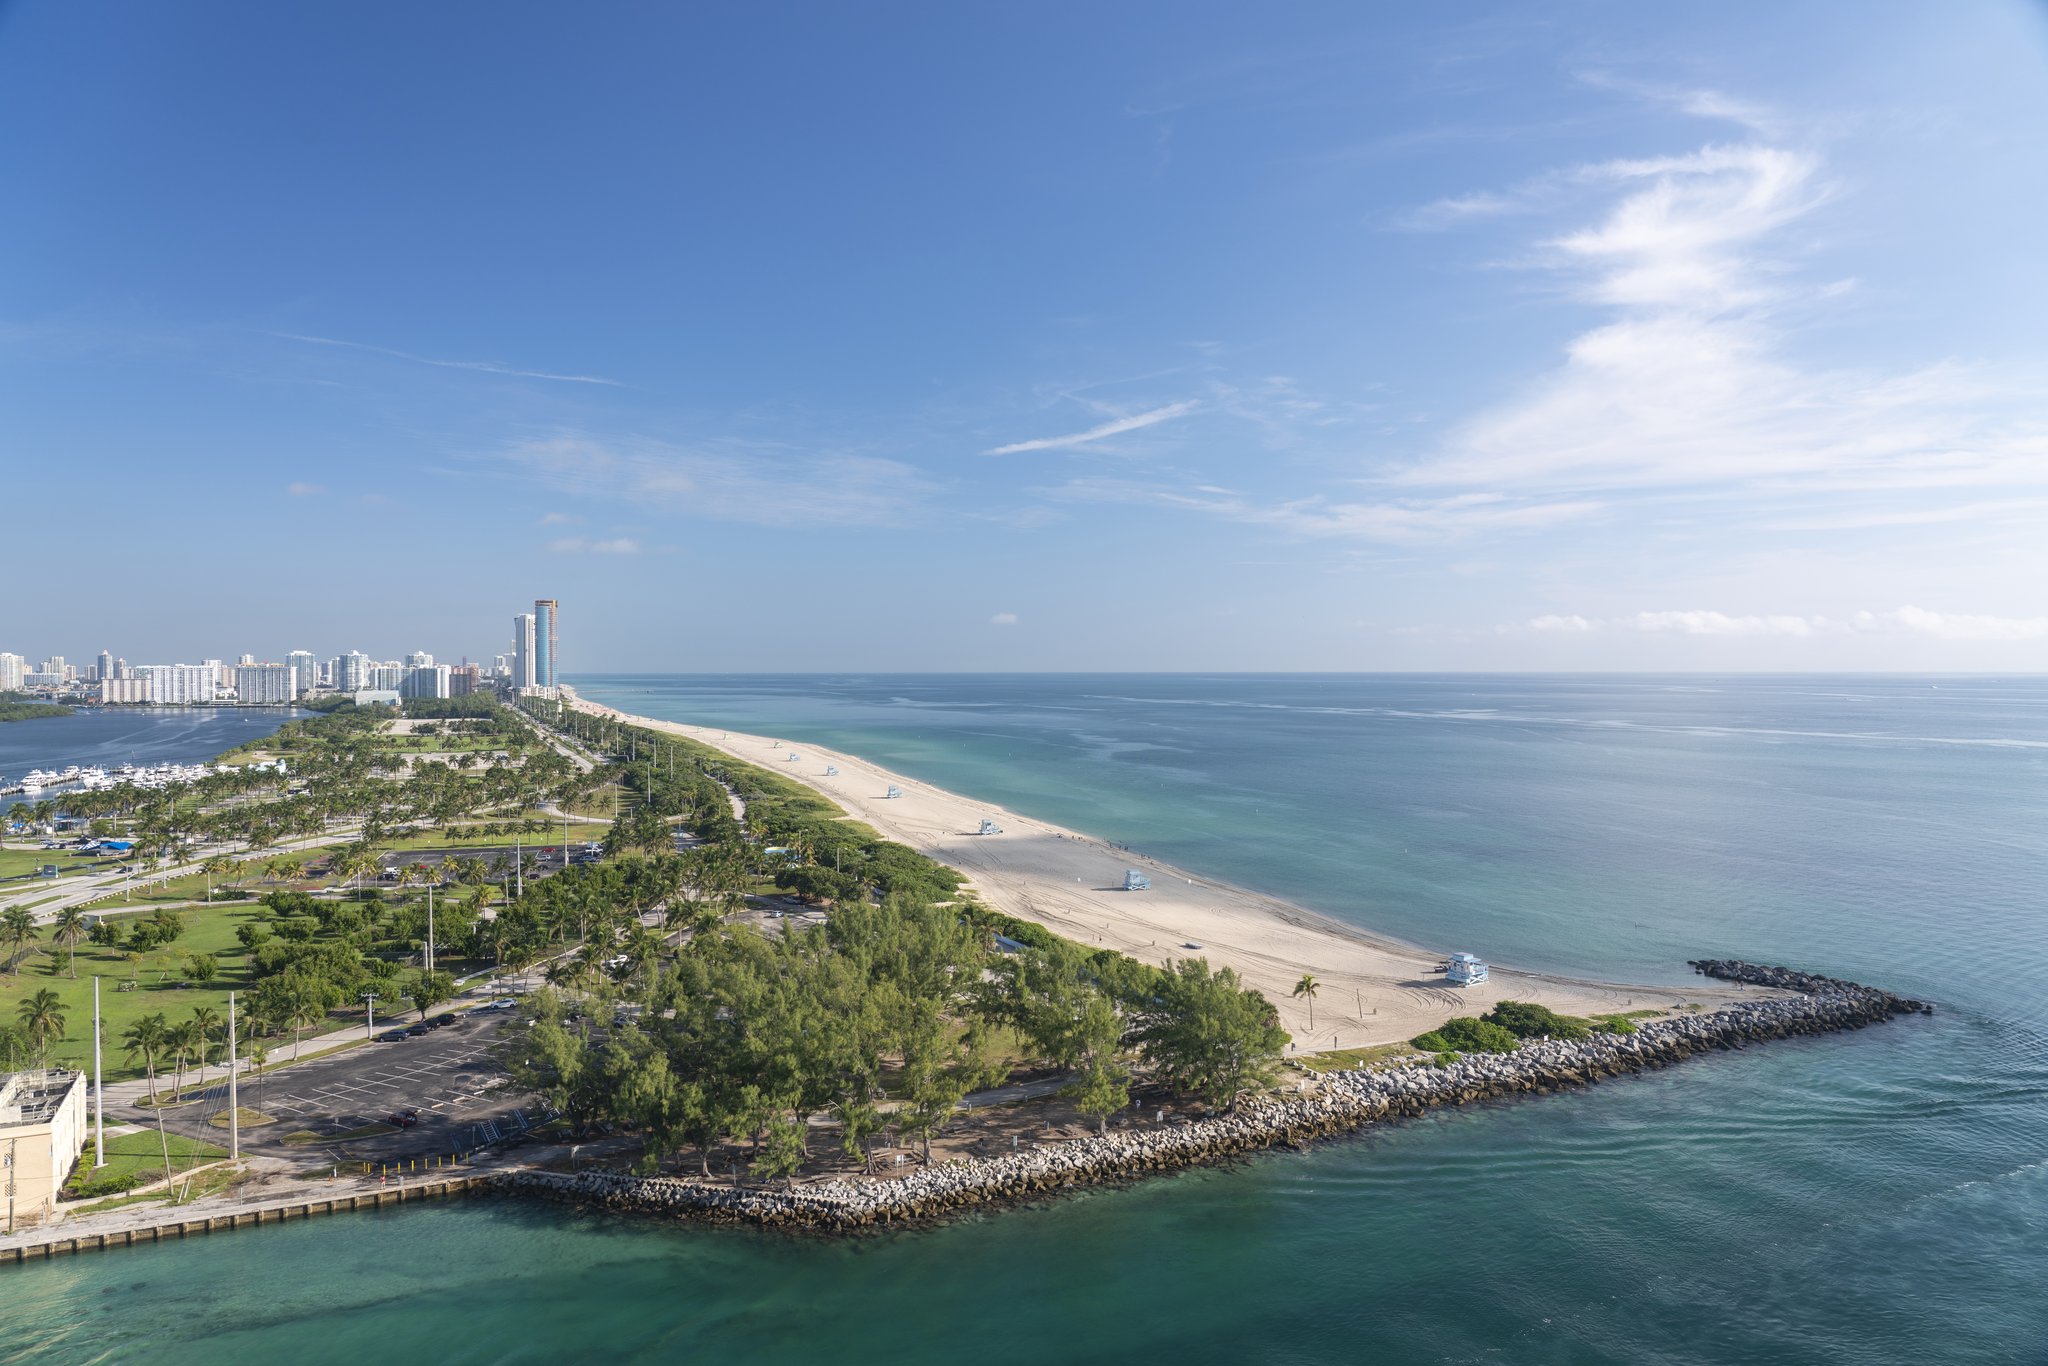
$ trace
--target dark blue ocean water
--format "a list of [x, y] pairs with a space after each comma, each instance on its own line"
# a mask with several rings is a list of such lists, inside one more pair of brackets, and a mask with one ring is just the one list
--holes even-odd
[[1684, 980], [1683, 958], [1736, 953], [1855, 977], [1934, 999], [1935, 1018], [1723, 1056], [1574, 1095], [1455, 1113], [1319, 1148], [909, 1234], [851, 1242], [795, 1240], [737, 1231], [610, 1224], [510, 1206], [471, 1206], [321, 1223], [61, 1263], [0, 1277], [0, 1358], [351, 1361], [395, 1349], [452, 1361], [672, 1360], [707, 1352], [732, 1361], [2048, 1362], [2048, 682], [1977, 677], [584, 677], [585, 695], [628, 710], [823, 744], [1423, 943], [1468, 946], [1503, 962], [1621, 977]]
[[0, 724], [0, 774], [14, 781], [32, 769], [59, 771], [70, 765], [111, 767], [123, 763], [198, 763], [225, 750], [272, 733], [301, 712], [282, 708], [176, 708], [79, 708], [70, 715]]

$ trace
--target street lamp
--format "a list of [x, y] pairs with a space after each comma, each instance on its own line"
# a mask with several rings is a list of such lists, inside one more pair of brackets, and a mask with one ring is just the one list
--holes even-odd
[[374, 1029], [374, 1003], [377, 998], [375, 993], [366, 991], [361, 994], [361, 999], [366, 1003], [366, 1038], [372, 1037]]

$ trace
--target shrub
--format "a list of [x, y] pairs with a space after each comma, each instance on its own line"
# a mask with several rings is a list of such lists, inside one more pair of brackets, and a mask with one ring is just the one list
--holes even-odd
[[1599, 1029], [1616, 1034], [1625, 1035], [1637, 1032], [1637, 1026], [1634, 1021], [1623, 1015], [1613, 1015], [1597, 1018], [1594, 1022]]
[[1589, 1032], [1584, 1021], [1558, 1014], [1545, 1006], [1509, 1000], [1503, 1002], [1481, 1018], [1486, 1022], [1499, 1026], [1519, 1038], [1550, 1038], [1572, 1040], [1583, 1039]]
[[1411, 1040], [1412, 1046], [1429, 1053], [1458, 1052], [1513, 1052], [1519, 1045], [1519, 1041], [1513, 1033], [1490, 1021], [1468, 1017], [1455, 1017], [1438, 1028]]

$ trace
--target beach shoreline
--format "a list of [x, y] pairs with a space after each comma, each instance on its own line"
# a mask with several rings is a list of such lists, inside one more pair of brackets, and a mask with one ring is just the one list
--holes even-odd
[[[936, 787], [830, 747], [640, 716], [595, 702], [564, 686], [564, 701], [584, 712], [684, 738], [800, 782], [883, 835], [958, 870], [986, 905], [1084, 944], [1111, 948], [1158, 967], [1189, 956], [1230, 967], [1274, 1004], [1299, 1053], [1364, 1048], [1406, 1041], [1458, 1015], [1480, 1015], [1503, 1000], [1531, 1001], [1575, 1017], [1707, 1007], [1771, 996], [1772, 988], [1737, 984], [1636, 985], [1581, 979], [1491, 964], [1489, 981], [1464, 987], [1450, 986], [1437, 968], [1458, 943], [1438, 952], [1369, 931], [1288, 901], [1132, 853], [1092, 836]], [[1152, 878], [1149, 891], [1122, 891], [1125, 869], [1137, 869]], [[1319, 984], [1313, 1000], [1293, 995], [1305, 973]], [[1001, 833], [977, 834], [983, 819], [994, 820]]]

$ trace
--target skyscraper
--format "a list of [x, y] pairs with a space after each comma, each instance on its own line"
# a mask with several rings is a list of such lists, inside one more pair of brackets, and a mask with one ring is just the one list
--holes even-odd
[[535, 639], [536, 651], [535, 684], [551, 697], [557, 685], [557, 649], [558, 603], [552, 599], [536, 599], [535, 604]]
[[98, 656], [96, 678], [102, 681], [114, 679], [114, 658], [108, 650], [103, 649]]
[[287, 665], [292, 673], [292, 696], [295, 698], [313, 690], [318, 681], [318, 665], [315, 657], [310, 651], [294, 650], [287, 655]]
[[537, 686], [535, 653], [536, 635], [536, 617], [532, 614], [518, 614], [513, 619], [514, 629], [511, 686], [515, 693], [528, 690]]

